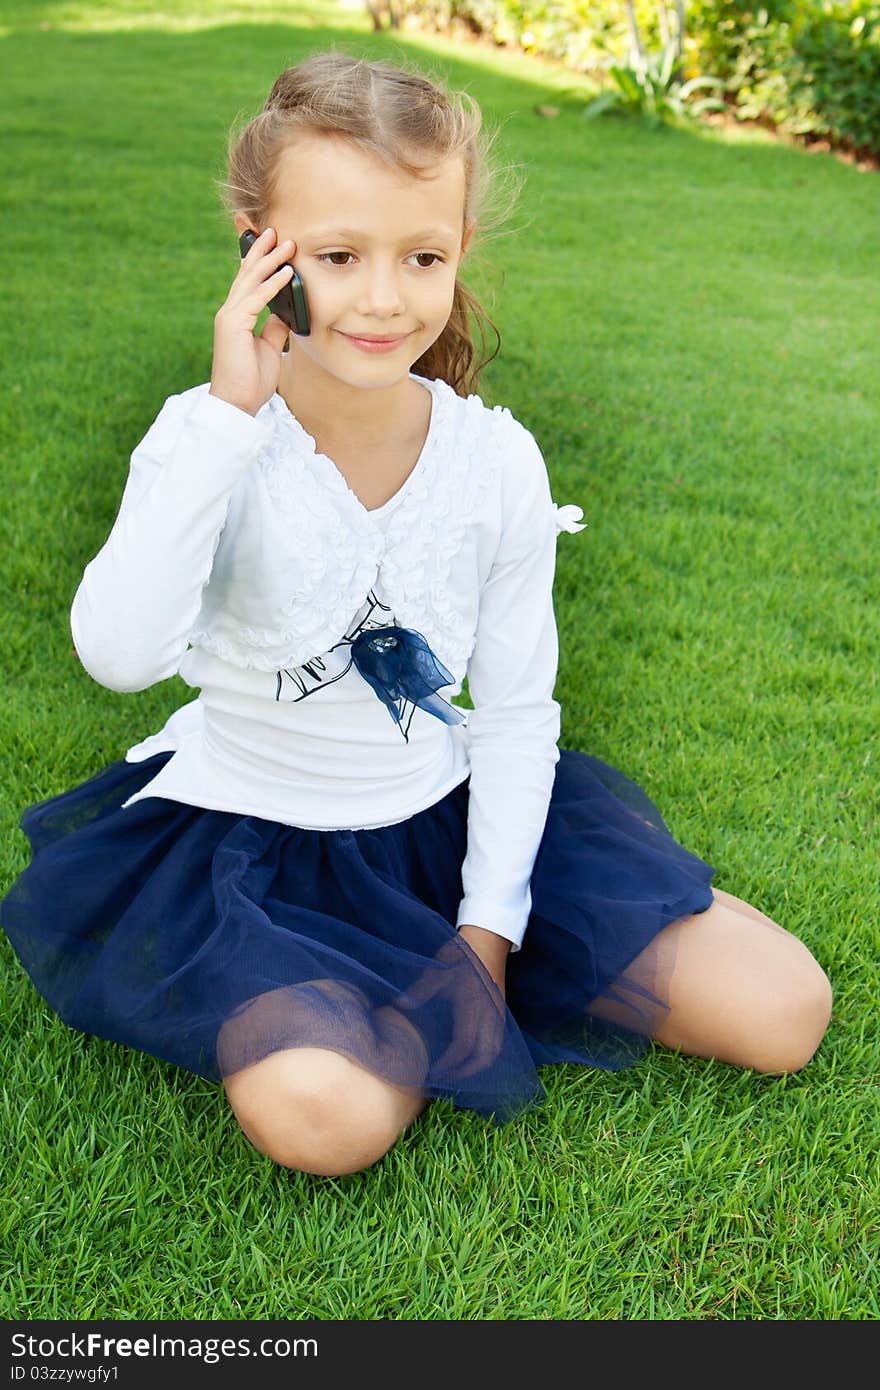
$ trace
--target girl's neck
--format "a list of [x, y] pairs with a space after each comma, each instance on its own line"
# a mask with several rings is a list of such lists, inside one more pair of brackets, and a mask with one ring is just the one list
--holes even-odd
[[425, 388], [411, 379], [409, 373], [391, 386], [372, 389], [348, 385], [319, 368], [303, 352], [297, 352], [291, 340], [290, 350], [283, 356], [277, 391], [301, 425], [318, 443], [319, 451], [330, 453], [330, 446], [370, 448], [405, 442], [422, 427], [425, 409]]

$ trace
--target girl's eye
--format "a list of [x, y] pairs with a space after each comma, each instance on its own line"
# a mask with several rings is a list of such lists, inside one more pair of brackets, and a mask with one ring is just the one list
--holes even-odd
[[[329, 253], [318, 253], [315, 258], [322, 262], [330, 262], [332, 257], [349, 257], [351, 253], [340, 251], [336, 251]], [[430, 257], [433, 262], [445, 263], [442, 257], [435, 253], [423, 252], [413, 253], [414, 256]], [[420, 266], [421, 269], [429, 269], [433, 268], [433, 264]], [[346, 268], [338, 262], [331, 262], [339, 268]]]

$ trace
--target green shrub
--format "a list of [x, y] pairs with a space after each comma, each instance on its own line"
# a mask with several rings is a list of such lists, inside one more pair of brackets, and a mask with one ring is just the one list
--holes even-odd
[[[760, 120], [790, 135], [824, 137], [865, 154], [880, 154], [880, 0], [767, 0], [758, 6], [742, 0], [688, 0], [681, 77], [721, 78], [727, 103], [740, 119]], [[618, 81], [611, 69], [626, 70], [632, 58], [625, 8], [618, 0], [426, 0], [402, 0], [399, 9], [428, 27], [446, 31], [457, 20], [506, 44], [551, 57], [578, 71], [608, 74], [611, 83]], [[665, 44], [656, 0], [635, 0], [635, 12], [644, 52], [660, 65]], [[667, 5], [670, 29], [675, 34], [675, 7]]]
[[843, 5], [803, 6], [792, 32], [792, 48], [805, 73], [804, 94], [823, 121], [825, 131], [833, 138], [866, 152], [880, 150], [880, 4], [855, 3]]

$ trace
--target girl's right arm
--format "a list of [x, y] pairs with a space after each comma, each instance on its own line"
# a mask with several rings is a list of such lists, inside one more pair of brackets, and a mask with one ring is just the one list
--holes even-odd
[[83, 666], [98, 683], [117, 691], [139, 691], [175, 673], [197, 617], [235, 485], [267, 441], [271, 422], [254, 418], [278, 386], [282, 348], [290, 329], [272, 314], [257, 337], [252, 333], [258, 315], [291, 273], [288, 268], [274, 269], [293, 254], [288, 244], [269, 251], [274, 235], [271, 229], [254, 244], [242, 262], [227, 299], [215, 317], [214, 356], [210, 388], [197, 387], [168, 399], [144, 439], [135, 449], [117, 517], [105, 545], [87, 565], [72, 604], [70, 616], [72, 639]]

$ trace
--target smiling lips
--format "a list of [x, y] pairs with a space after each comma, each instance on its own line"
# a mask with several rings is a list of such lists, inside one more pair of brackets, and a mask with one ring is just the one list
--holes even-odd
[[380, 354], [392, 351], [406, 340], [409, 335], [402, 335], [390, 338], [361, 338], [353, 335], [341, 334], [361, 351]]

